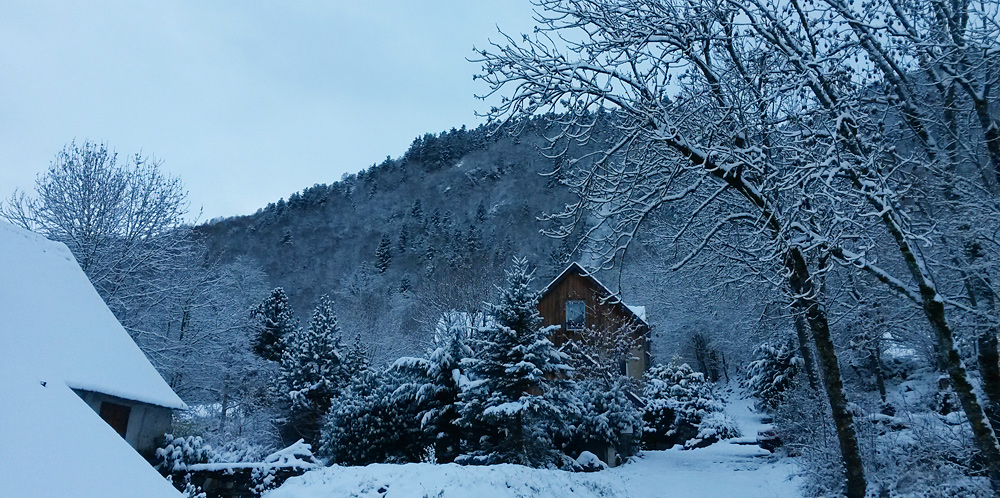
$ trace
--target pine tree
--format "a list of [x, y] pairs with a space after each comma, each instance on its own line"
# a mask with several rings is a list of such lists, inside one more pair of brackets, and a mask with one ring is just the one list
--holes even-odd
[[331, 399], [344, 387], [346, 377], [341, 349], [340, 328], [331, 302], [327, 296], [322, 296], [313, 313], [308, 329], [298, 329], [288, 337], [279, 372], [278, 383], [282, 393], [291, 404], [292, 419], [291, 424], [293, 430], [313, 444], [317, 441], [320, 419], [330, 406]]
[[409, 246], [409, 238], [408, 225], [404, 225], [400, 231], [398, 239], [397, 248], [397, 252], [401, 254], [406, 252]]
[[415, 220], [419, 222], [423, 220], [423, 210], [419, 199], [416, 199], [413, 204], [411, 208], [411, 215]]
[[285, 338], [291, 334], [298, 326], [293, 317], [293, 313], [283, 288], [279, 287], [272, 290], [270, 295], [262, 302], [250, 310], [251, 315], [256, 323], [256, 332], [252, 342], [253, 352], [264, 359], [272, 361], [281, 361], [282, 354], [285, 348]]
[[554, 438], [566, 429], [562, 424], [564, 411], [573, 409], [574, 404], [566, 401], [569, 367], [565, 363], [568, 357], [557, 349], [548, 339], [549, 328], [543, 326], [536, 307], [538, 294], [530, 289], [531, 274], [525, 260], [515, 258], [513, 268], [507, 272], [507, 285], [501, 292], [498, 303], [489, 306], [493, 324], [484, 328], [476, 357], [470, 361], [470, 372], [478, 384], [466, 393], [461, 422], [467, 427], [480, 430], [479, 447], [471, 456], [490, 462], [504, 462], [538, 466], [561, 463], [562, 455], [555, 446]]
[[796, 374], [804, 368], [803, 359], [795, 355], [795, 349], [790, 342], [786, 342], [776, 347], [767, 343], [762, 344], [757, 348], [756, 357], [748, 366], [743, 384], [749, 389], [751, 394], [759, 400], [761, 406], [769, 410], [774, 410], [784, 401], [785, 393], [793, 388]]
[[464, 317], [452, 314], [435, 330], [435, 348], [424, 358], [400, 358], [393, 364], [392, 369], [412, 379], [397, 390], [394, 396], [397, 402], [411, 404], [417, 408], [421, 428], [428, 442], [434, 445], [436, 461], [440, 463], [452, 462], [460, 453], [464, 434], [457, 422], [460, 418], [460, 396], [463, 379], [463, 362], [472, 356], [472, 351], [468, 344], [469, 327]]
[[371, 367], [370, 350], [362, 341], [361, 333], [359, 331], [356, 335], [352, 344], [348, 349], [345, 361], [345, 369], [348, 376], [353, 377], [370, 371]]
[[376, 251], [376, 268], [380, 273], [384, 273], [388, 268], [392, 258], [391, 243], [387, 236], [383, 236]]
[[[640, 437], [644, 426], [642, 414], [628, 397], [629, 383], [625, 378], [618, 378], [609, 381], [594, 379], [577, 381], [574, 390], [575, 400], [579, 403], [577, 418], [572, 421], [572, 429], [569, 447], [574, 454], [605, 445], [613, 446], [619, 453], [627, 456], [635, 453], [637, 440], [624, 438], [624, 434], [630, 434], [634, 437]], [[616, 462], [606, 462], [612, 465]]]

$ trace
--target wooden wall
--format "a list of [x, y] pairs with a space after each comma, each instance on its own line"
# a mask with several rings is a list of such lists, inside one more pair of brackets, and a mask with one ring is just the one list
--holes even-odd
[[[601, 299], [607, 297], [603, 290], [593, 280], [575, 273], [569, 273], [543, 296], [539, 300], [538, 309], [545, 325], [557, 325], [561, 327], [550, 339], [557, 345], [561, 345], [575, 336], [576, 332], [565, 330], [565, 304], [567, 300], [581, 300], [585, 302], [586, 310], [586, 329], [597, 331], [615, 331], [634, 324], [634, 315], [621, 303], [604, 303]], [[645, 325], [634, 330], [642, 346], [633, 352], [635, 359], [628, 362], [626, 374], [640, 380], [646, 369], [646, 334], [649, 330]]]

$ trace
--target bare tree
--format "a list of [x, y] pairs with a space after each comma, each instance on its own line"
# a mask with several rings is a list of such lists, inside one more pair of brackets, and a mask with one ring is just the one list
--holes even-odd
[[[995, 241], [995, 208], [993, 172], [1000, 163], [1000, 127], [989, 107], [1000, 55], [997, 2], [889, 2], [875, 6], [832, 0], [817, 2], [745, 0], [686, 2], [542, 1], [537, 35], [482, 51], [483, 77], [495, 91], [513, 85], [513, 96], [504, 98], [490, 115], [504, 120], [543, 110], [566, 110], [556, 143], [589, 138], [596, 121], [586, 112], [598, 104], [613, 108], [623, 139], [605, 150], [573, 183], [582, 201], [554, 218], [579, 224], [587, 212], [600, 220], [587, 234], [604, 249], [606, 263], [623, 253], [645, 219], [664, 203], [700, 197], [694, 215], [725, 202], [727, 190], [739, 193], [755, 210], [710, 211], [715, 221], [690, 256], [710, 245], [725, 244], [723, 235], [732, 222], [751, 223], [772, 234], [771, 253], [743, 251], [757, 261], [781, 254], [793, 297], [813, 332], [825, 377], [837, 369], [822, 308], [822, 274], [831, 271], [827, 258], [865, 272], [920, 307], [937, 340], [941, 368], [947, 371], [972, 428], [977, 448], [984, 457], [995, 492], [1000, 492], [1000, 448], [955, 346], [958, 332], [948, 318], [956, 312], [974, 315], [986, 323], [986, 357], [979, 355], [989, 392], [996, 376], [992, 277], [976, 275], [966, 266], [969, 259], [984, 267], [983, 247]], [[860, 496], [864, 492], [861, 462], [851, 457], [850, 431], [826, 380], [848, 474], [847, 495]], [[723, 183], [712, 195], [699, 194], [699, 169]], [[671, 157], [681, 156], [696, 167], [666, 166]], [[965, 285], [967, 304], [947, 291]], [[817, 266], [809, 270], [809, 254]]]
[[709, 245], [731, 240], [729, 256], [785, 288], [811, 328], [843, 456], [848, 497], [864, 496], [866, 482], [852, 415], [849, 411], [819, 284], [812, 274], [826, 269], [815, 244], [798, 236], [794, 228], [803, 209], [798, 193], [773, 173], [785, 165], [772, 149], [791, 108], [802, 103], [800, 95], [782, 90], [781, 74], [787, 61], [771, 57], [762, 40], [740, 34], [736, 10], [682, 2], [539, 1], [541, 26], [534, 36], [525, 36], [520, 45], [512, 39], [479, 52], [483, 78], [495, 92], [512, 87], [514, 91], [489, 113], [491, 118], [510, 123], [530, 114], [562, 109], [554, 118], [562, 126], [549, 153], [559, 155], [571, 142], [588, 140], [602, 117], [590, 111], [601, 105], [614, 109], [608, 118], [621, 137], [594, 156], [567, 161], [569, 183], [581, 200], [550, 219], [560, 223], [552, 235], [564, 237], [581, 224], [593, 221], [584, 239], [596, 248], [606, 266], [613, 264], [626, 250], [646, 220], [654, 212], [670, 202], [686, 206], [692, 216], [675, 232], [675, 239], [701, 228], [700, 241], [674, 267], [683, 266]]
[[189, 243], [183, 217], [187, 210], [187, 194], [178, 178], [165, 175], [159, 170], [160, 162], [150, 157], [137, 154], [129, 156], [123, 161], [106, 144], [87, 141], [82, 144], [71, 142], [58, 153], [46, 172], [37, 178], [34, 198], [17, 191], [0, 208], [0, 215], [15, 224], [66, 244], [96, 288], [121, 321], [128, 323], [131, 301], [157, 291], [158, 287], [170, 284], [165, 281], [152, 282], [151, 276], [168, 276], [171, 268], [175, 268], [176, 256]]

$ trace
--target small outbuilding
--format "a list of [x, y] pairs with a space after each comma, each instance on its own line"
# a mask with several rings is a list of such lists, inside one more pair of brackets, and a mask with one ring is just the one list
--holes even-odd
[[0, 448], [0, 488], [14, 496], [96, 496], [180, 497], [179, 493], [138, 454], [152, 454], [156, 440], [170, 429], [172, 410], [186, 407], [159, 374], [104, 303], [66, 246], [0, 221], [0, 397], [0, 425], [4, 434]]

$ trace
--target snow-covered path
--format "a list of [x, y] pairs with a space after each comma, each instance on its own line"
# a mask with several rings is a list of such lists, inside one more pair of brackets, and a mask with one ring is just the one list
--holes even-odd
[[[534, 469], [513, 465], [470, 467], [455, 465], [410, 464], [400, 465], [379, 464], [362, 467], [345, 467], [335, 466], [314, 471], [290, 480], [264, 498], [328, 498], [345, 497], [368, 498], [466, 498], [564, 497], [723, 498], [798, 498], [800, 479], [793, 476], [798, 468], [790, 458], [776, 459], [758, 447], [722, 442], [704, 449], [688, 450], [646, 451], [643, 456], [623, 466], [595, 473], [579, 473]], [[747, 439], [752, 439], [761, 427], [759, 417], [749, 410], [749, 402], [733, 398], [726, 411], [737, 420]]]
[[799, 480], [791, 475], [798, 469], [788, 459], [772, 461], [761, 448], [722, 443], [707, 448], [687, 451], [676, 449], [664, 451], [649, 451], [638, 461], [606, 472], [608, 480], [621, 479], [615, 496], [672, 497], [683, 498], [789, 498], [802, 496], [798, 490]]

